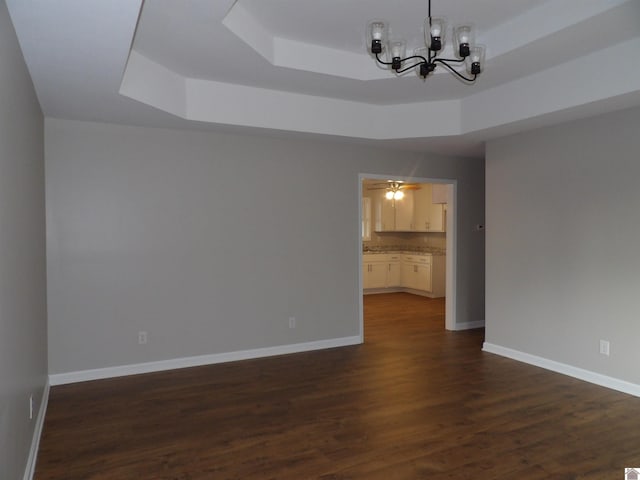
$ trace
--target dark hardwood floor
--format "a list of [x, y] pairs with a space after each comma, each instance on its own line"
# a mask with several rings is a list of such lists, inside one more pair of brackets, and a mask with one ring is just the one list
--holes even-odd
[[35, 476], [37, 480], [133, 479], [137, 480], [264, 479], [292, 480], [311, 479], [624, 479], [624, 466], [640, 466], [640, 399], [480, 351], [484, 331], [446, 332], [444, 328], [444, 302], [400, 293], [365, 297], [365, 345], [69, 385], [52, 387]]

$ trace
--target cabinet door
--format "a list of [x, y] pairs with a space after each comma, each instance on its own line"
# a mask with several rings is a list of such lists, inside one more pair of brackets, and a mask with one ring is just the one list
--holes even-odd
[[444, 215], [444, 204], [430, 204], [430, 219], [429, 230], [436, 232], [445, 232]]
[[370, 278], [370, 288], [386, 288], [387, 270], [387, 263], [370, 263], [370, 270], [369, 274]]
[[405, 288], [414, 288], [416, 275], [415, 270], [415, 264], [409, 263], [403, 263], [401, 271], [402, 271], [401, 276], [401, 286]]
[[387, 287], [397, 287], [401, 286], [401, 275], [400, 262], [391, 262], [387, 264], [388, 268], [387, 275]]
[[421, 184], [419, 189], [414, 192], [414, 226], [416, 231], [428, 231], [430, 220], [429, 220], [431, 205], [432, 205], [431, 200], [432, 193], [431, 184]]
[[431, 203], [438, 204], [447, 204], [447, 196], [448, 184], [432, 184], [432, 196]]
[[373, 288], [369, 285], [371, 285], [370, 266], [371, 265], [367, 263], [363, 263], [362, 268], [362, 279], [363, 289]]
[[375, 197], [375, 231], [395, 231], [395, 213], [393, 201], [386, 199], [385, 194], [385, 190], [380, 190]]
[[425, 265], [417, 265], [416, 272], [416, 286], [412, 288], [419, 290], [421, 290], [430, 292], [432, 289], [432, 282], [431, 267], [430, 263]]
[[404, 196], [402, 199], [393, 201], [395, 212], [395, 231], [410, 231], [414, 230], [414, 200], [413, 191], [403, 190]]

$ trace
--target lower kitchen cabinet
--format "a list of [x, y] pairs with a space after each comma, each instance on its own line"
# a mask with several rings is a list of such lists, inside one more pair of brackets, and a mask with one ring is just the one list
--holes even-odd
[[388, 288], [401, 286], [401, 264], [399, 255], [395, 255], [390, 258], [388, 262], [387, 279], [387, 286]]
[[363, 254], [363, 287], [364, 293], [382, 293], [386, 291], [405, 291], [431, 297], [441, 297], [445, 295], [445, 255], [438, 256], [430, 254]]
[[363, 255], [362, 275], [363, 289], [376, 289], [397, 287], [401, 286], [400, 255], [386, 255], [374, 254], [372, 255]]
[[432, 257], [431, 255], [404, 255], [402, 259], [402, 287], [421, 291], [430, 292], [432, 283], [431, 261]]
[[363, 264], [363, 288], [386, 288], [387, 284], [386, 280], [387, 274], [386, 265], [378, 262], [373, 262], [371, 263]]

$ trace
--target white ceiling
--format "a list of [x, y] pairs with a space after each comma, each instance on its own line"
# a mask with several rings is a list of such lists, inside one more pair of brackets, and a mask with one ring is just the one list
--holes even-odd
[[471, 21], [476, 25], [478, 40], [487, 47], [487, 67], [475, 85], [465, 85], [444, 71], [422, 81], [411, 71], [399, 78], [376, 65], [365, 49], [366, 23], [373, 18], [389, 19], [395, 35], [402, 33], [412, 49], [422, 43], [422, 25], [427, 9], [427, 0], [380, 1], [376, 0], [146, 0], [80, 0], [6, 0], [45, 115], [53, 117], [155, 126], [309, 136], [469, 156], [483, 156], [483, 141], [505, 134], [640, 104], [640, 66], [634, 61], [640, 49], [640, 4], [639, 0], [432, 0], [432, 15], [446, 16], [451, 25]]

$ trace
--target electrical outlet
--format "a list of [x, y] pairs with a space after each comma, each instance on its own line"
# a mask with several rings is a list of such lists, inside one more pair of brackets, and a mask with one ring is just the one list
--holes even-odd
[[138, 332], [138, 344], [141, 345], [147, 344], [147, 342], [148, 336], [146, 331], [142, 331]]
[[606, 340], [600, 340], [600, 354], [607, 356], [611, 355], [610, 354], [610, 342]]
[[289, 328], [295, 328], [296, 326], [296, 318], [294, 317], [289, 317]]
[[33, 395], [30, 395], [29, 400], [29, 419], [31, 420], [33, 419], [34, 409], [34, 404]]

